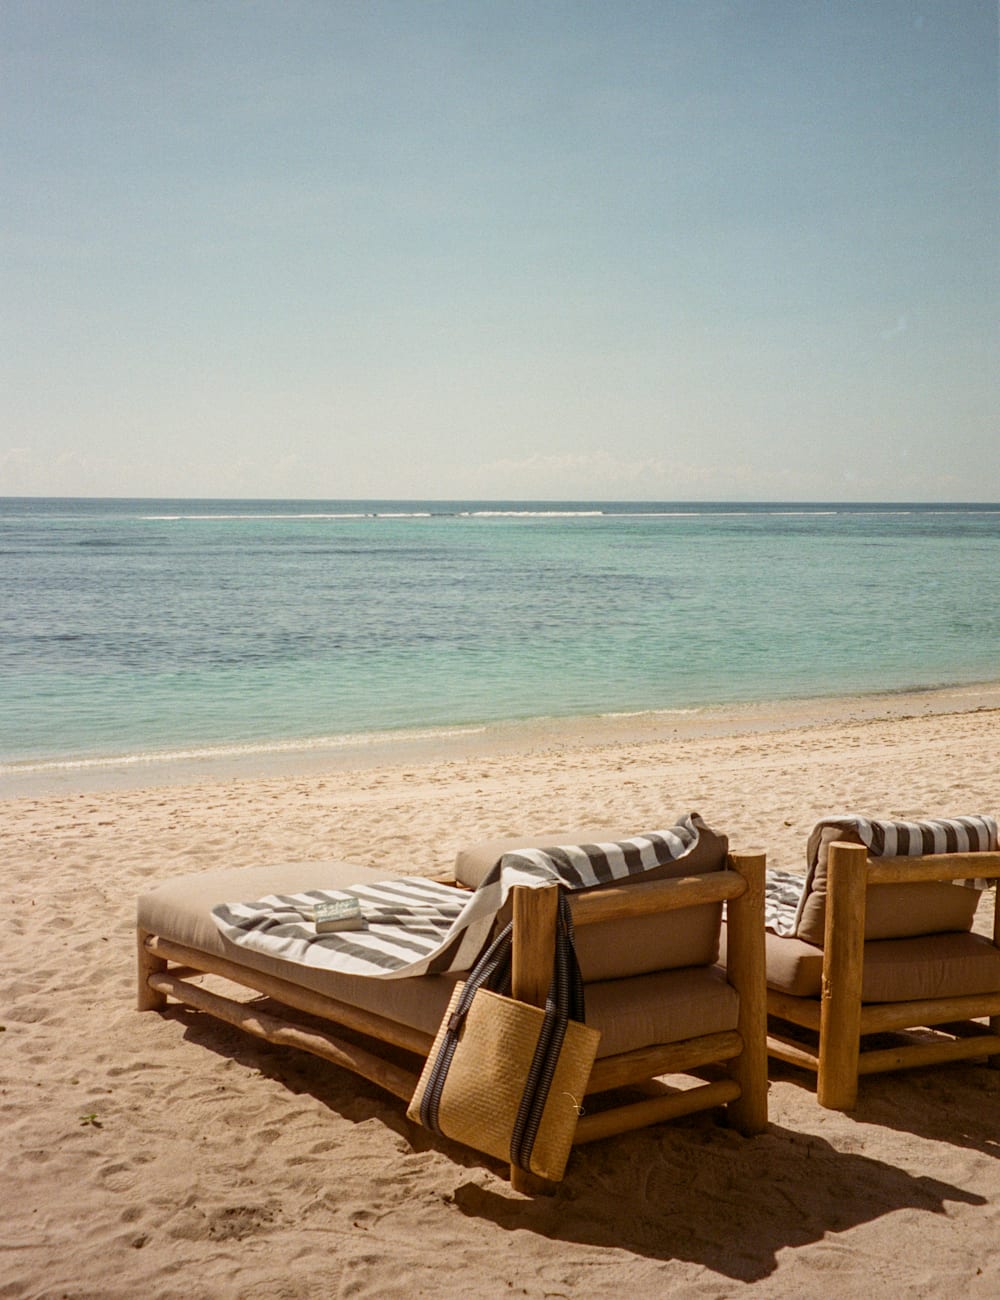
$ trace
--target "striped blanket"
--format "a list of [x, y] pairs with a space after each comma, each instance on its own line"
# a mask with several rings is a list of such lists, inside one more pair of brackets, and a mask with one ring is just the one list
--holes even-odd
[[858, 815], [845, 815], [827, 818], [817, 823], [810, 835], [807, 850], [808, 876], [812, 877], [819, 860], [824, 829], [853, 832], [868, 849], [871, 857], [921, 856], [939, 854], [996, 850], [998, 846], [998, 825], [993, 817], [983, 815], [913, 821], [868, 819]]
[[796, 920], [805, 882], [804, 877], [785, 871], [767, 868], [765, 880], [765, 929], [781, 937], [794, 935], [796, 928]]
[[[392, 880], [335, 891], [314, 891], [292, 895], [271, 895], [249, 903], [223, 903], [212, 910], [213, 921], [229, 941], [286, 961], [372, 978], [387, 979], [470, 969], [490, 936], [497, 916], [514, 885], [534, 887], [557, 883], [572, 891], [635, 877], [658, 866], [684, 859], [695, 847], [706, 824], [693, 812], [680, 820], [674, 827], [611, 843], [528, 849], [504, 855], [474, 893], [418, 877]], [[363, 929], [319, 934], [296, 908], [349, 897], [358, 899], [365, 923]]]

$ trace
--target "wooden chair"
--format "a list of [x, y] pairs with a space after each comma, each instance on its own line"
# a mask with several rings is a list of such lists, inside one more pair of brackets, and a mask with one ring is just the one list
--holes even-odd
[[[579, 1120], [575, 1142], [587, 1142], [725, 1104], [730, 1122], [747, 1136], [762, 1131], [767, 1125], [766, 1031], [763, 924], [764, 854], [730, 854], [721, 869], [688, 877], [604, 887], [569, 896], [577, 932], [604, 924], [610, 934], [626, 918], [654, 917], [728, 900], [729, 952], [724, 977], [712, 964], [597, 983], [589, 987], [598, 1026], [618, 1035], [617, 1051], [597, 1058], [586, 1094], [596, 1101]], [[406, 1101], [410, 1100], [455, 979], [438, 975], [382, 982], [315, 971], [304, 984], [303, 966], [261, 959], [228, 942], [206, 919], [212, 905], [230, 898], [338, 887], [378, 875], [342, 863], [281, 868], [279, 880], [258, 868], [178, 879], [140, 898], [138, 913], [139, 1010], [164, 1009], [169, 998], [211, 1015], [276, 1044], [298, 1048], [358, 1074]], [[513, 892], [513, 996], [543, 1006], [552, 972], [557, 889], [517, 887]], [[667, 1025], [673, 996], [677, 1017], [690, 1019], [692, 992], [723, 1011], [725, 1019], [678, 1041], [628, 1041], [628, 1011], [637, 996]], [[547, 1193], [553, 1186], [515, 1167], [510, 1176], [516, 1190]], [[364, 1036], [362, 1045], [306, 1020], [298, 1012]], [[219, 976], [239, 989], [221, 992], [201, 986], [203, 975]], [[693, 1087], [668, 1086], [660, 1076], [694, 1074], [700, 1081]], [[386, 1045], [414, 1054], [413, 1069], [387, 1057]], [[597, 1094], [612, 1094], [637, 1088], [640, 1095], [596, 1105]], [[248, 990], [265, 996], [272, 1005], [264, 1008], [235, 994]]]
[[[873, 888], [889, 885], [910, 887], [969, 878], [1000, 879], [1000, 852], [951, 853], [924, 857], [869, 858], [865, 846], [835, 841], [829, 848], [824, 942], [822, 950], [798, 953], [787, 945], [808, 948], [798, 940], [767, 936], [769, 1055], [817, 1073], [817, 1100], [824, 1107], [847, 1111], [856, 1105], [860, 1075], [984, 1057], [995, 1067], [1000, 1066], [1000, 908], [995, 900], [992, 938], [967, 932], [938, 933], [865, 940], [866, 913]], [[804, 997], [775, 986], [788, 983], [795, 960], [804, 979], [809, 961], [817, 963], [818, 989]], [[901, 1045], [866, 1045], [866, 1035], [898, 1034]], [[782, 1021], [812, 1031], [807, 1043], [780, 1027]], [[891, 984], [892, 999], [883, 995]]]

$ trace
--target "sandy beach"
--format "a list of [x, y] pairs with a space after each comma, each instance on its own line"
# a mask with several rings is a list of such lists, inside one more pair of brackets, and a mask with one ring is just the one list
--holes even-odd
[[185, 1011], [139, 1015], [134, 1009], [134, 904], [150, 883], [210, 867], [341, 857], [397, 875], [447, 872], [458, 847], [489, 836], [590, 822], [651, 830], [695, 810], [739, 848], [765, 847], [771, 866], [802, 871], [807, 833], [818, 816], [841, 811], [906, 816], [1000, 811], [1000, 690], [977, 689], [731, 715], [545, 734], [425, 752], [391, 751], [268, 774], [149, 774], [95, 787], [24, 793], [0, 802], [4, 922], [0, 930], [3, 1163], [0, 1297], [553, 1297], [760, 1296], [991, 1297], [1000, 1293], [1000, 1072], [965, 1064], [866, 1080], [852, 1115], [820, 1110], [807, 1077], [772, 1065], [769, 1132], [746, 1141], [707, 1115], [580, 1149], [556, 1198], [534, 1202], [512, 1192], [499, 1165], [414, 1128], [398, 1102], [357, 1078]]

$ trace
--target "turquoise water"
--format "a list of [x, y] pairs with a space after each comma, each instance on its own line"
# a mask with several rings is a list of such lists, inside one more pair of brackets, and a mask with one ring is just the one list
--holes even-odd
[[474, 503], [138, 501], [0, 500], [0, 763], [9, 770], [79, 759], [321, 743], [341, 737], [522, 719], [679, 709], [738, 702], [951, 685], [1000, 679], [1000, 507]]

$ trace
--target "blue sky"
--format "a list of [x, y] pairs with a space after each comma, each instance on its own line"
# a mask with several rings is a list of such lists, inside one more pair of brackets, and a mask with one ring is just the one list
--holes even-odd
[[773, 0], [329, 2], [6, 0], [1, 8], [3, 219], [0, 494], [111, 495], [1000, 500], [997, 6], [994, 0]]

